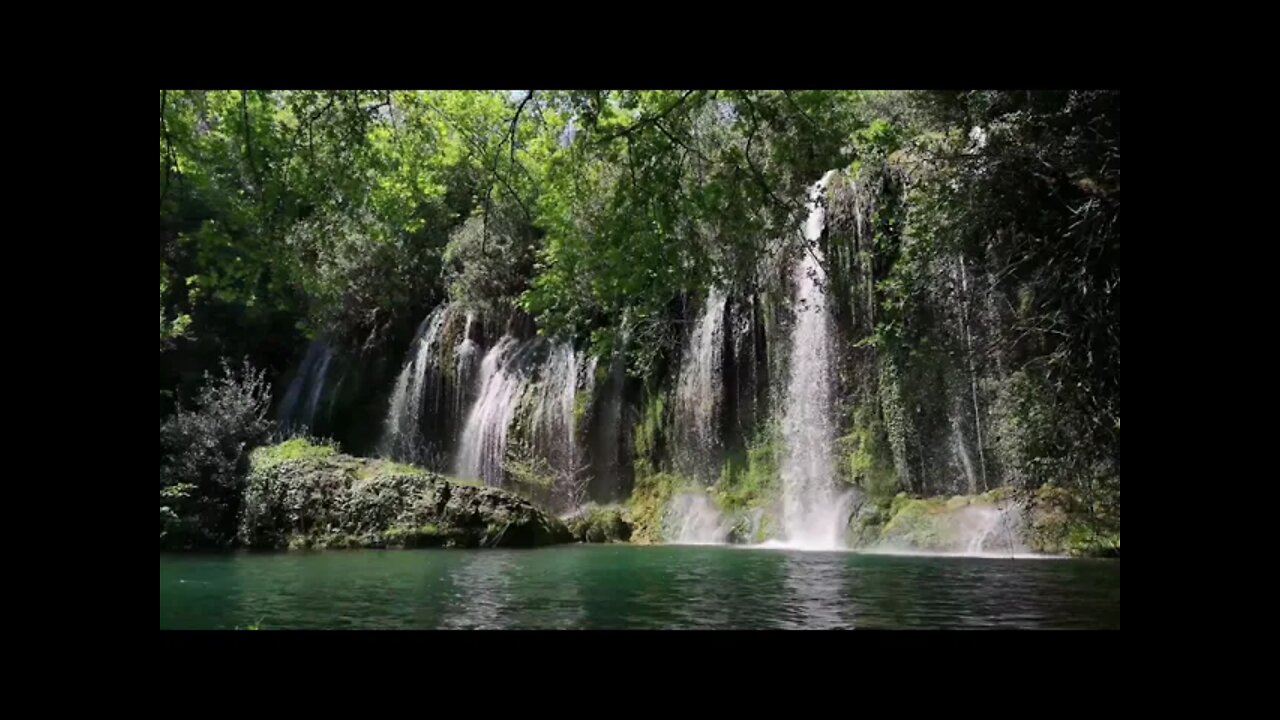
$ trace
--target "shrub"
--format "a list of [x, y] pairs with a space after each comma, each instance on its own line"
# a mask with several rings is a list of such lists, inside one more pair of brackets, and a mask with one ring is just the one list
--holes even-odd
[[220, 547], [228, 545], [234, 537], [242, 492], [249, 469], [250, 450], [269, 439], [272, 424], [267, 418], [270, 401], [270, 390], [263, 371], [256, 371], [247, 361], [237, 372], [224, 359], [220, 376], [205, 375], [203, 387], [192, 409], [179, 408], [160, 427], [161, 545], [181, 547]]

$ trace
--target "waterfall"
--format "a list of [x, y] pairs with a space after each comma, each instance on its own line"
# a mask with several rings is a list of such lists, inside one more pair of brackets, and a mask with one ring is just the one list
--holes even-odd
[[575, 405], [578, 382], [578, 358], [570, 344], [560, 343], [551, 347], [545, 362], [540, 368], [539, 379], [530, 401], [533, 405], [531, 433], [535, 447], [544, 451], [558, 491], [565, 506], [576, 507], [585, 501], [585, 479], [582, 475], [575, 431]]
[[465, 410], [474, 399], [472, 395], [479, 356], [479, 346], [477, 342], [472, 336], [473, 330], [476, 326], [476, 319], [473, 313], [467, 313], [463, 339], [455, 350], [456, 355], [455, 376], [457, 391], [454, 396], [454, 404], [452, 410], [452, 418], [462, 418]]
[[724, 378], [722, 368], [725, 294], [716, 288], [709, 293], [699, 321], [690, 333], [680, 367], [675, 404], [675, 430], [680, 444], [677, 450], [677, 458], [685, 472], [713, 481], [720, 442], [721, 425], [719, 415], [722, 403]]
[[321, 401], [333, 355], [332, 349], [324, 339], [316, 339], [310, 344], [298, 369], [278, 407], [277, 415], [283, 428], [292, 431], [310, 429], [314, 427], [316, 412]]
[[388, 404], [381, 445], [383, 453], [395, 458], [418, 461], [424, 459], [424, 442], [422, 428], [424, 405], [429, 395], [432, 402], [431, 412], [439, 414], [442, 393], [438, 386], [442, 384], [439, 364], [443, 329], [449, 316], [449, 305], [440, 305], [420, 325], [410, 355], [398, 377]]
[[672, 498], [667, 513], [665, 535], [675, 544], [721, 544], [727, 541], [730, 528], [710, 499], [703, 493], [679, 493]]
[[[533, 475], [522, 480], [550, 481], [549, 487], [528, 488], [564, 510], [575, 508], [586, 500], [587, 477], [580, 448], [577, 421], [578, 392], [586, 367], [588, 379], [594, 370], [594, 362], [586, 363], [568, 342], [550, 342], [542, 337], [522, 341], [505, 334], [481, 361], [478, 380], [479, 395], [467, 415], [455, 464], [455, 473], [464, 478], [482, 480], [486, 485], [501, 486], [507, 482], [512, 461], [518, 462], [520, 471]], [[509, 456], [510, 442], [519, 442]]]
[[977, 484], [977, 478], [973, 465], [957, 415], [953, 415], [952, 419], [953, 433], [953, 446], [955, 454], [960, 458], [962, 467], [968, 484], [968, 490], [970, 494], [978, 493]]
[[814, 187], [804, 234], [806, 243], [803, 255], [795, 270], [796, 294], [796, 320], [791, 339], [790, 368], [782, 427], [784, 451], [780, 469], [783, 486], [783, 529], [786, 545], [807, 549], [843, 549], [849, 497], [838, 495], [835, 486], [835, 463], [832, 454], [836, 436], [832, 415], [835, 352], [832, 321], [825, 305], [825, 275], [817, 242], [824, 228], [825, 218], [822, 194], [833, 173], [829, 172]]
[[481, 363], [479, 378], [480, 393], [468, 416], [463, 432], [455, 471], [462, 478], [479, 479], [490, 485], [500, 485], [502, 481], [502, 470], [506, 452], [507, 432], [526, 379], [523, 366], [513, 360], [527, 352], [529, 345], [505, 334], [486, 354]]

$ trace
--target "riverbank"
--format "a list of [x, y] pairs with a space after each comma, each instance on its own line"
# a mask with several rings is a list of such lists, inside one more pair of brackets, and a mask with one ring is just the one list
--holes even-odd
[[[689, 521], [679, 515], [692, 505], [677, 501], [700, 491], [669, 476], [661, 486], [643, 481], [627, 504], [602, 506], [590, 505], [563, 519], [551, 515], [516, 493], [446, 477], [412, 465], [342, 454], [336, 447], [300, 438], [253, 450], [241, 498], [234, 547], [265, 550], [302, 549], [534, 547], [568, 543], [658, 544], [684, 541]], [[1048, 484], [1031, 493], [1000, 488], [980, 495], [916, 498], [904, 494], [868, 497], [854, 503], [845, 539], [849, 550], [971, 554], [1039, 554], [1084, 557], [1120, 557], [1119, 533], [1109, 520], [1063, 489]], [[767, 540], [776, 510], [768, 500], [722, 512], [712, 496], [697, 504], [709, 533], [698, 542], [754, 545]], [[194, 548], [161, 507], [161, 550], [186, 550]]]

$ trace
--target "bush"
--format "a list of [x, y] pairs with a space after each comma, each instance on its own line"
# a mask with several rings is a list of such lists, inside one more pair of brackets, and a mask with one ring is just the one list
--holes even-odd
[[239, 371], [234, 370], [223, 360], [221, 376], [213, 377], [206, 373], [203, 387], [192, 410], [180, 407], [160, 427], [161, 456], [160, 465], [161, 547], [226, 547], [234, 538], [242, 491], [248, 474], [250, 451], [269, 439], [272, 427], [267, 415], [270, 404], [270, 390], [263, 371], [257, 371], [246, 361]]

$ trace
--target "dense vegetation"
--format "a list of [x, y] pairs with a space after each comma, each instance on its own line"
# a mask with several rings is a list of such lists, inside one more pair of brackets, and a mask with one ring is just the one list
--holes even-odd
[[[618, 350], [634, 383], [636, 501], [663, 496], [669, 463], [661, 447], [668, 420], [660, 391], [686, 331], [686, 304], [717, 284], [744, 298], [776, 294], [805, 216], [805, 189], [830, 168], [847, 172], [828, 189], [832, 218], [822, 243], [842, 339], [842, 480], [862, 488], [885, 507], [898, 492], [927, 496], [956, 491], [936, 470], [945, 416], [959, 414], [977, 440], [971, 494], [1002, 486], [1064, 488], [1083, 514], [1119, 533], [1119, 94], [1115, 92], [575, 91], [571, 92], [169, 91], [160, 92], [161, 531], [190, 545], [233, 544], [253, 448], [269, 439], [270, 384], [282, 388], [308, 339], [322, 335], [361, 366], [334, 401], [340, 410], [331, 432], [353, 449], [370, 452], [395, 372], [424, 315], [447, 298], [498, 325], [516, 317], [607, 358]], [[722, 507], [746, 510], [768, 494], [776, 476], [775, 440], [762, 422], [732, 447], [713, 491]], [[961, 410], [941, 406], [942, 398], [963, 398]], [[246, 365], [221, 370], [227, 357]]]

